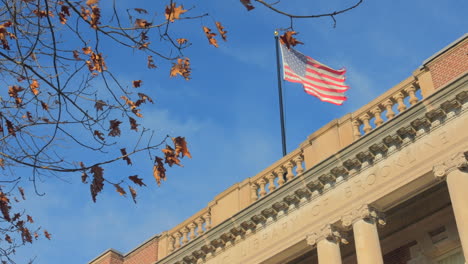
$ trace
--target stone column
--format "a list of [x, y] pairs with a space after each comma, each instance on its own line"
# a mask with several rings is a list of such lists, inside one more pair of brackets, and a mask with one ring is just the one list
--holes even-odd
[[343, 236], [341, 232], [337, 230], [334, 226], [330, 225], [326, 225], [319, 231], [315, 233], [311, 234], [307, 236], [307, 243], [312, 246], [316, 245], [318, 254], [318, 264], [342, 264], [340, 249], [340, 243], [347, 243], [347, 240]]
[[364, 205], [359, 208], [348, 215], [342, 218], [342, 222], [343, 226], [348, 228], [352, 226], [353, 230], [357, 258], [358, 264], [384, 264], [383, 260], [377, 228], [377, 224], [385, 224], [382, 215], [373, 208], [367, 205]]
[[458, 231], [462, 246], [465, 259], [468, 259], [468, 185], [468, 152], [463, 153], [458, 153], [445, 162], [434, 166], [433, 171], [436, 178], [441, 179], [446, 179], [453, 210], [454, 213]]

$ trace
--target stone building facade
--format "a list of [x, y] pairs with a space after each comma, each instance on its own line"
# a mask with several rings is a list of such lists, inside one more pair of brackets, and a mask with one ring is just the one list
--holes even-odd
[[232, 186], [217, 196], [204, 208], [172, 229], [154, 236], [127, 254], [123, 254], [111, 249], [92, 260], [90, 264], [248, 264], [252, 263], [275, 264], [342, 264], [463, 264], [468, 257], [468, 34], [465, 35], [428, 59], [412, 75], [356, 111], [331, 122], [309, 136], [299, 147], [258, 174]]

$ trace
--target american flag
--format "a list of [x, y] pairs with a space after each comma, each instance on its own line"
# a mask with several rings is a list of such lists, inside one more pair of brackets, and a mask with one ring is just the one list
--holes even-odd
[[281, 48], [283, 61], [283, 69], [284, 79], [287, 81], [299, 83], [303, 84], [305, 92], [309, 94], [317, 97], [322, 101], [340, 105], [347, 99], [344, 95], [344, 92], [350, 88], [344, 83], [346, 70], [345, 69], [335, 70], [291, 48], [288, 49], [285, 45], [281, 44]]

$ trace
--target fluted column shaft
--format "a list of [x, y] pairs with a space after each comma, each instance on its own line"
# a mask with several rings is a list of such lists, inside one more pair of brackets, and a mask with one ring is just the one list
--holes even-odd
[[366, 220], [364, 219], [359, 219], [353, 224], [353, 228], [355, 243], [358, 264], [383, 264], [383, 259], [380, 244], [376, 223], [371, 219]]
[[465, 259], [468, 259], [468, 190], [467, 192], [468, 184], [468, 173], [460, 170], [453, 170], [447, 174], [446, 180], [455, 217], [457, 227], [462, 246]]
[[341, 258], [340, 245], [338, 241], [326, 239], [321, 239], [323, 240], [318, 241], [317, 245], [318, 259], [318, 263], [321, 264], [341, 264], [342, 262]]

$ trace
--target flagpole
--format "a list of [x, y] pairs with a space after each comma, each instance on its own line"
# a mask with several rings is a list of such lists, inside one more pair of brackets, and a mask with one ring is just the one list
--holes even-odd
[[281, 128], [282, 146], [283, 157], [286, 156], [286, 145], [285, 128], [284, 113], [283, 108], [282, 89], [281, 70], [280, 66], [279, 47], [278, 32], [276, 31], [274, 32], [275, 36], [276, 53], [277, 67], [278, 88], [279, 99], [280, 117], [281, 124]]

